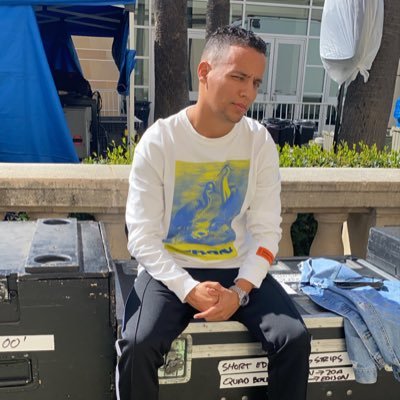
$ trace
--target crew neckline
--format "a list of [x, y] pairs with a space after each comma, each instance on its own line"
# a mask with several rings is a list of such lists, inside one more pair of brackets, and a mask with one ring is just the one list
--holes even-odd
[[234, 138], [238, 134], [239, 130], [238, 126], [242, 123], [243, 118], [237, 123], [234, 126], [226, 135], [216, 138], [211, 138], [204, 136], [197, 131], [193, 126], [190, 121], [187, 114], [188, 107], [184, 108], [186, 109], [181, 110], [180, 114], [183, 121], [188, 128], [189, 132], [195, 139], [204, 143], [213, 144], [218, 144], [227, 142]]

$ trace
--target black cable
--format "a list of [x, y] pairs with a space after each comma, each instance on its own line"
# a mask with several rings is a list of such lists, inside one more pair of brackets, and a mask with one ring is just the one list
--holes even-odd
[[[100, 143], [100, 126], [101, 128], [100, 119], [100, 115], [102, 107], [102, 98], [100, 93], [98, 90], [94, 91], [92, 95], [92, 99], [95, 100], [96, 104], [96, 126], [97, 149], [97, 153], [101, 153], [105, 150], [101, 147], [104, 147], [104, 143]], [[105, 136], [107, 142], [107, 134], [103, 135]], [[104, 132], [106, 133], [105, 129], [103, 128]]]

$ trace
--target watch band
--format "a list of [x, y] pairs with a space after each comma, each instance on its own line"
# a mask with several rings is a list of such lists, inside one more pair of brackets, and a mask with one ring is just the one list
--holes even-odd
[[238, 294], [239, 298], [239, 305], [242, 307], [246, 306], [249, 302], [249, 295], [247, 292], [236, 285], [234, 285], [229, 288], [231, 290], [232, 290]]

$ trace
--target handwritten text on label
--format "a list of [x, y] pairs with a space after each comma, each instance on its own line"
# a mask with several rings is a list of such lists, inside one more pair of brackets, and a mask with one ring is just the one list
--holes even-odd
[[[220, 374], [245, 373], [267, 371], [268, 367], [268, 357], [256, 357], [258, 358], [237, 359], [220, 361], [218, 365], [218, 370]], [[310, 355], [310, 367], [331, 367], [347, 365], [352, 365], [347, 353], [347, 352], [333, 352], [329, 353], [314, 353]]]
[[55, 347], [54, 340], [54, 335], [21, 335], [19, 336], [0, 336], [0, 352], [9, 352], [32, 351], [54, 351]]
[[263, 386], [267, 385], [267, 375], [264, 371], [259, 373], [237, 374], [225, 375], [221, 375], [220, 382], [220, 388], [248, 387], [249, 386]]
[[218, 366], [218, 370], [221, 375], [225, 374], [240, 373], [256, 372], [267, 371], [268, 361], [267, 357], [260, 357], [256, 358], [240, 359], [230, 360], [226, 360], [219, 362]]
[[355, 380], [354, 372], [352, 367], [345, 367], [343, 368], [338, 368], [316, 369], [311, 369], [309, 375], [309, 382], [321, 382], [340, 381]]

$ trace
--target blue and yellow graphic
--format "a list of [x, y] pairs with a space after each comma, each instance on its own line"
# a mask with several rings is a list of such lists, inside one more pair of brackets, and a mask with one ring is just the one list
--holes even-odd
[[209, 163], [196, 163], [177, 161], [176, 165], [175, 184], [173, 206], [169, 231], [164, 246], [170, 251], [184, 254], [206, 260], [216, 260], [229, 259], [235, 257], [237, 253], [233, 243], [236, 237], [231, 225], [233, 218], [239, 214], [247, 190], [249, 167], [249, 160], [233, 160], [233, 161]]

